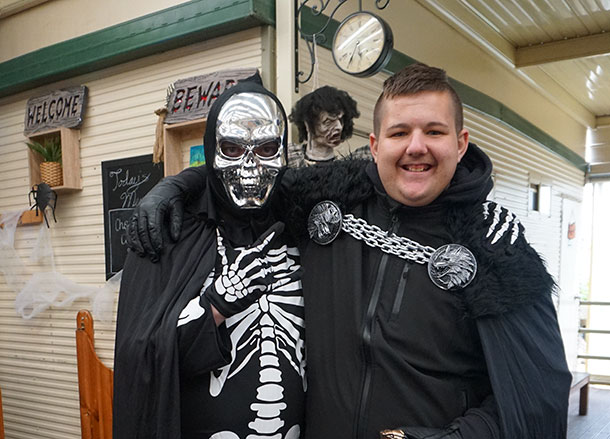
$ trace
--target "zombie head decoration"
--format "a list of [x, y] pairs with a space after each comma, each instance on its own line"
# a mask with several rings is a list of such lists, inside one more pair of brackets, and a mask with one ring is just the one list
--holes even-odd
[[204, 140], [207, 164], [214, 176], [212, 181], [216, 194], [230, 206], [237, 209], [260, 209], [266, 205], [286, 165], [286, 132], [287, 126], [285, 113], [277, 97], [263, 87], [258, 75], [242, 82], [225, 92], [215, 103], [208, 118]]
[[308, 140], [308, 144], [334, 148], [353, 134], [353, 119], [359, 117], [356, 101], [346, 92], [330, 86], [324, 86], [306, 95], [297, 102], [290, 115], [290, 120], [297, 125], [300, 142]]
[[343, 140], [342, 134], [344, 126], [343, 119], [344, 112], [342, 111], [333, 114], [326, 111], [321, 111], [317, 119], [316, 123], [311, 130], [311, 134], [312, 140], [315, 144], [332, 148], [337, 147]]

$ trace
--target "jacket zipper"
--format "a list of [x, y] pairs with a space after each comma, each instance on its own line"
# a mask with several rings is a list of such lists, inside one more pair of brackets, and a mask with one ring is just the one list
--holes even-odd
[[[363, 341], [363, 349], [365, 360], [364, 378], [358, 413], [355, 424], [356, 428], [355, 439], [364, 439], [369, 418], [365, 415], [368, 402], [372, 377], [373, 352], [372, 341], [372, 335], [375, 313], [378, 303], [384, 278], [387, 262], [390, 255], [384, 252], [379, 265], [378, 272], [371, 297], [369, 301], [363, 327], [362, 335]], [[394, 233], [398, 228], [398, 217], [392, 216], [392, 225], [388, 233]]]
[[406, 262], [402, 272], [401, 276], [397, 290], [397, 294], [392, 308], [390, 320], [394, 320], [398, 316], [403, 298], [405, 292], [407, 279], [410, 268], [410, 263]]

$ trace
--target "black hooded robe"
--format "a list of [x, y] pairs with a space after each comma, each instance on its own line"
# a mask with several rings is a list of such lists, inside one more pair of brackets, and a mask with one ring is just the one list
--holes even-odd
[[[259, 325], [247, 328], [252, 334], [248, 341], [253, 348], [252, 357], [245, 360], [233, 349], [228, 320], [217, 329], [205, 294], [200, 301], [203, 316], [181, 326], [177, 326], [182, 313], [193, 299], [197, 300], [204, 284], [217, 263], [216, 228], [234, 247], [250, 245], [275, 222], [273, 212], [268, 207], [254, 211], [239, 211], [228, 199], [222, 184], [211, 168], [215, 151], [215, 129], [217, 116], [224, 102], [236, 93], [251, 92], [267, 94], [279, 103], [259, 82], [245, 80], [221, 95], [211, 109], [204, 139], [208, 173], [192, 169], [184, 170], [181, 179], [196, 175], [202, 192], [188, 208], [178, 243], [168, 243], [157, 263], [130, 252], [125, 263], [120, 291], [115, 350], [113, 414], [113, 438], [118, 439], [207, 439], [220, 430], [239, 433], [240, 437], [255, 430], [280, 428], [281, 436], [303, 429], [304, 392], [303, 365], [286, 353], [292, 340], [278, 329], [265, 337], [284, 349], [275, 358], [274, 370], [280, 370], [280, 381], [269, 386], [282, 386], [283, 399], [277, 403], [282, 419], [264, 411], [266, 401], [256, 400], [262, 381], [263, 328]], [[300, 290], [283, 299], [282, 292], [274, 292], [277, 304], [271, 297], [247, 317], [253, 319], [256, 314], [282, 319], [285, 328], [290, 325], [285, 321], [302, 322], [302, 295]], [[221, 375], [220, 368], [230, 363], [233, 357], [241, 370], [233, 368], [220, 393], [212, 398], [208, 389], [212, 375]], [[297, 341], [293, 347], [301, 354], [304, 349], [301, 326], [291, 334]], [[261, 312], [275, 307], [275, 314]], [[232, 323], [239, 322], [239, 316], [234, 316]]]
[[[113, 421], [113, 438], [118, 439], [181, 438], [179, 356], [177, 337], [177, 327], [178, 317], [188, 302], [198, 294], [207, 276], [214, 267], [216, 256], [216, 235], [214, 226], [191, 216], [184, 222], [181, 239], [176, 245], [168, 245], [156, 264], [129, 251], [123, 271], [118, 307], [114, 373]], [[216, 356], [226, 360], [210, 366], [222, 366], [226, 361], [227, 351], [218, 340], [213, 320], [207, 319], [208, 325], [207, 330], [208, 340], [217, 340]]]

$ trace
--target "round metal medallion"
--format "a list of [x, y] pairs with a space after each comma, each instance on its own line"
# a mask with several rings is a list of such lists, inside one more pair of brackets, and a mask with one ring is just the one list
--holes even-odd
[[308, 232], [311, 239], [318, 244], [322, 245], [326, 245], [332, 242], [337, 236], [341, 230], [342, 222], [342, 214], [337, 204], [331, 201], [327, 200], [317, 203], [312, 209], [308, 218]]
[[448, 244], [438, 248], [431, 256], [428, 262], [428, 274], [433, 283], [438, 287], [444, 290], [454, 290], [463, 288], [470, 284], [476, 275], [477, 269], [477, 262], [472, 252], [462, 245], [456, 244]]

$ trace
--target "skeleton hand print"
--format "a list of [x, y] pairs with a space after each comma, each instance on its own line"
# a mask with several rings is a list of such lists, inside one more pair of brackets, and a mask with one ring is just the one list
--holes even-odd
[[269, 228], [252, 246], [240, 249], [233, 249], [226, 243], [221, 235], [217, 230], [217, 248], [220, 265], [219, 275], [205, 293], [210, 302], [224, 317], [229, 317], [246, 309], [260, 298], [262, 294], [270, 292], [297, 279], [300, 275], [299, 269], [287, 256], [286, 246], [276, 249], [271, 248], [274, 238], [282, 233], [284, 227], [283, 223], [278, 222]]

